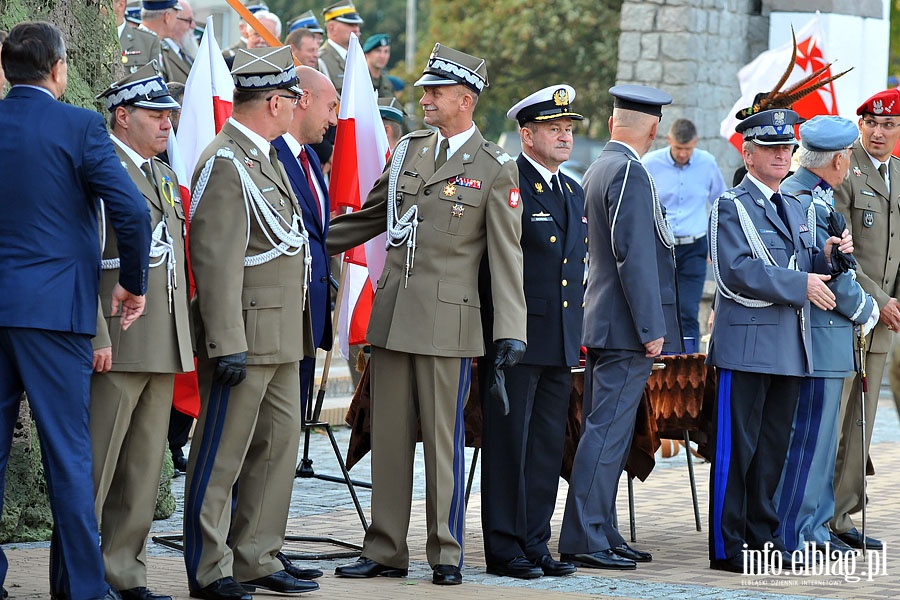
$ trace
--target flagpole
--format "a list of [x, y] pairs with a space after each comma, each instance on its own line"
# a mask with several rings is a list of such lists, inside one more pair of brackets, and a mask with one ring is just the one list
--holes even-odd
[[340, 312], [343, 302], [343, 291], [347, 276], [347, 263], [341, 260], [341, 270], [337, 296], [332, 316], [332, 326], [333, 338], [331, 348], [327, 351], [324, 364], [318, 392], [316, 398], [315, 406], [311, 422], [317, 422], [320, 416], [327, 388], [327, 383], [330, 370], [331, 362], [336, 342], [338, 331]]

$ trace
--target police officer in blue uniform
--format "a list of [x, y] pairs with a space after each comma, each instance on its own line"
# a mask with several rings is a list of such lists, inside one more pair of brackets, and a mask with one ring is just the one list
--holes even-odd
[[708, 232], [711, 258], [717, 285], [716, 308], [708, 361], [718, 369], [718, 388], [714, 424], [714, 459], [711, 471], [709, 556], [711, 569], [744, 572], [743, 546], [760, 551], [768, 542], [775, 551], [786, 550], [777, 533], [779, 522], [773, 500], [787, 451], [793, 414], [798, 400], [802, 378], [812, 372], [810, 302], [825, 311], [835, 308], [834, 295], [825, 284], [831, 273], [827, 260], [835, 239], [843, 252], [853, 249], [849, 239], [828, 238], [824, 253], [817, 251], [815, 239], [795, 197], [779, 192], [780, 182], [790, 168], [792, 150], [796, 142], [793, 126], [800, 120], [794, 111], [778, 109], [760, 112], [740, 122], [736, 129], [744, 138], [742, 153], [748, 172], [739, 185], [725, 192], [713, 205]]
[[682, 347], [675, 290], [674, 242], [652, 179], [639, 160], [655, 139], [663, 106], [672, 102], [670, 94], [647, 86], [624, 85], [613, 87], [614, 107], [609, 123], [611, 140], [584, 176], [590, 255], [585, 298], [585, 311], [582, 343], [587, 347], [582, 433], [574, 460], [559, 544], [561, 559], [585, 567], [607, 569], [634, 569], [637, 562], [649, 562], [652, 555], [628, 546], [615, 526], [615, 500], [618, 483], [630, 448], [638, 405], [655, 357], [662, 351], [680, 351]]
[[[821, 548], [827, 542], [845, 552], [852, 550], [826, 526], [834, 516], [835, 506], [833, 483], [838, 439], [841, 392], [844, 379], [854, 373], [854, 325], [864, 325], [867, 334], [879, 320], [879, 309], [872, 297], [862, 289], [853, 270], [846, 270], [826, 283], [835, 295], [836, 307], [830, 312], [811, 306], [811, 322], [814, 373], [802, 381], [788, 452], [774, 501], [780, 522], [779, 534], [788, 550], [802, 549], [805, 543], [815, 543]], [[818, 116], [800, 125], [801, 145], [798, 155], [800, 168], [781, 184], [782, 191], [794, 195], [800, 201], [807, 226], [814, 233], [817, 245], [822, 248], [829, 235], [829, 221], [834, 219], [833, 190], [845, 179], [849, 171], [851, 147], [860, 133], [852, 121], [836, 116]]]
[[[543, 575], [560, 576], [575, 572], [575, 565], [554, 560], [549, 551], [550, 521], [554, 510], [564, 446], [571, 382], [570, 367], [578, 365], [583, 314], [583, 279], [587, 248], [587, 226], [584, 217], [584, 193], [580, 185], [559, 170], [559, 165], [570, 157], [573, 141], [573, 122], [584, 118], [571, 109], [576, 91], [569, 85], [551, 85], [524, 98], [508, 111], [507, 117], [519, 123], [522, 152], [517, 159], [523, 208], [521, 245], [524, 259], [524, 292], [528, 309], [527, 330], [532, 341], [518, 365], [504, 370], [508, 408], [482, 391], [482, 524], [488, 573], [527, 579]], [[486, 338], [487, 357], [479, 361], [479, 380], [484, 391], [494, 379], [493, 342]], [[482, 311], [487, 320], [491, 316], [490, 288], [481, 277]]]

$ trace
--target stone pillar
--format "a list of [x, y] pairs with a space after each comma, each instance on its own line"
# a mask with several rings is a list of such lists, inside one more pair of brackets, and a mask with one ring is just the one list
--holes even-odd
[[665, 145], [665, 133], [673, 120], [682, 117], [692, 120], [698, 128], [699, 146], [715, 154], [726, 181], [730, 185], [732, 172], [741, 164], [740, 154], [719, 134], [720, 123], [740, 95], [737, 71], [768, 47], [768, 17], [762, 15], [760, 2], [756, 0], [625, 0], [622, 7], [617, 84], [630, 83], [659, 87], [671, 93], [674, 99], [673, 105], [666, 108], [655, 148]]

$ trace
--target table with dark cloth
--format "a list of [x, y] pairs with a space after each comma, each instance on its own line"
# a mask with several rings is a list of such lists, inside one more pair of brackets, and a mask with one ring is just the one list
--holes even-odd
[[[645, 480], [655, 465], [654, 453], [660, 447], [660, 438], [684, 439], [684, 430], [690, 432], [691, 440], [698, 443], [699, 453], [709, 460], [707, 449], [716, 390], [715, 370], [705, 364], [705, 354], [662, 356], [657, 360], [666, 366], [651, 373], [637, 413], [635, 431], [626, 469], [631, 476]], [[367, 365], [350, 405], [345, 421], [351, 428], [351, 436], [346, 458], [347, 469], [352, 468], [370, 449], [370, 416], [369, 369]], [[568, 481], [581, 429], [581, 412], [584, 377], [583, 369], [573, 369], [564, 458], [560, 475]], [[473, 362], [470, 395], [464, 410], [466, 446], [480, 448], [482, 419], [476, 366]]]

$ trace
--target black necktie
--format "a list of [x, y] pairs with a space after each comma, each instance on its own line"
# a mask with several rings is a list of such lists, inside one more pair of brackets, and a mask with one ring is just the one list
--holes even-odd
[[444, 138], [440, 143], [435, 162], [435, 173], [445, 164], [447, 160], [447, 156], [449, 148], [449, 142], [447, 138]]
[[790, 227], [788, 222], [784, 205], [783, 199], [780, 193], [776, 192], [769, 198], [775, 206], [778, 215], [785, 227], [788, 228]]
[[562, 190], [561, 184], [558, 173], [557, 173], [552, 176], [551, 181], [551, 186], [554, 193], [559, 202], [559, 203], [564, 215], [567, 215], [567, 205], [564, 194]]

